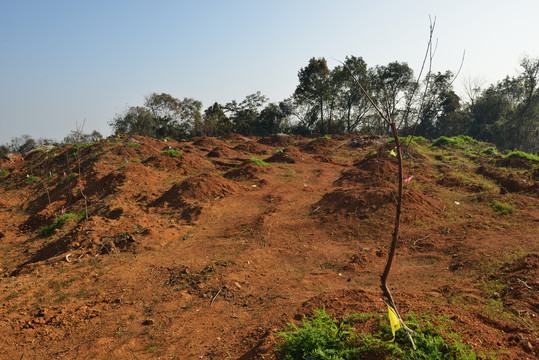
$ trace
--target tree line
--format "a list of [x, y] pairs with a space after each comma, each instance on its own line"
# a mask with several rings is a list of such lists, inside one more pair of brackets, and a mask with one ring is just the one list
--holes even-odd
[[404, 62], [394, 62], [369, 68], [361, 57], [350, 56], [346, 58], [344, 64], [329, 69], [325, 58], [311, 58], [308, 64], [298, 71], [298, 85], [291, 96], [275, 104], [259, 92], [247, 96], [240, 102], [234, 101], [223, 104], [215, 103], [203, 111], [201, 101], [190, 98], [179, 99], [167, 94], [152, 93], [146, 97], [143, 106], [130, 107], [125, 113], [116, 115], [110, 123], [114, 133], [136, 134], [154, 137], [186, 138], [196, 136], [220, 136], [231, 132], [251, 136], [263, 136], [277, 132], [300, 134], [339, 134], [359, 132], [370, 134], [387, 135], [389, 130], [358, 88], [345, 65], [366, 90], [385, 114], [397, 123], [399, 132], [404, 135], [413, 134], [431, 139], [443, 136], [467, 135], [482, 141], [493, 143], [501, 149], [518, 149], [537, 154], [539, 131], [539, 59], [525, 58], [521, 60], [519, 73], [484, 89], [471, 83], [466, 86], [467, 99], [463, 100], [455, 93], [453, 85], [454, 75], [451, 71], [430, 73], [419, 81], [415, 79], [413, 70]]
[[[495, 144], [500, 149], [516, 149], [537, 154], [539, 134], [539, 59], [526, 57], [521, 60], [519, 72], [485, 88], [471, 82], [465, 87], [467, 99], [463, 99], [455, 93], [453, 85], [456, 76], [450, 71], [440, 72], [429, 72], [421, 79], [416, 79], [413, 70], [404, 62], [395, 61], [388, 64], [369, 67], [361, 57], [348, 56], [342, 65], [329, 69], [325, 58], [311, 58], [306, 66], [298, 70], [298, 83], [293, 95], [279, 102], [269, 102], [267, 97], [258, 92], [248, 95], [242, 100], [221, 104], [217, 102], [203, 110], [202, 102], [192, 98], [181, 99], [165, 93], [146, 95], [143, 106], [131, 106], [124, 112], [116, 115], [109, 123], [115, 135], [120, 133], [161, 138], [183, 139], [198, 136], [218, 137], [232, 132], [248, 136], [264, 136], [275, 133], [303, 134], [339, 134], [359, 132], [367, 134], [386, 135], [390, 132], [379, 114], [375, 112], [355, 83], [355, 78], [359, 81], [385, 115], [395, 121], [400, 134], [422, 136], [429, 139], [445, 136], [467, 135], [479, 140]], [[36, 140], [25, 138], [14, 138], [11, 144], [3, 145], [3, 149], [20, 152], [31, 147]], [[100, 133], [85, 134], [90, 138], [98, 138]], [[63, 142], [70, 142], [69, 135]]]

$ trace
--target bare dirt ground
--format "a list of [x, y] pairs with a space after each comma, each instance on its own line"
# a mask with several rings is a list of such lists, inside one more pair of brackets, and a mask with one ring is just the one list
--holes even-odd
[[[0, 359], [277, 359], [278, 332], [321, 307], [338, 318], [354, 313], [387, 313], [378, 285], [391, 237], [396, 187], [396, 162], [385, 139], [350, 136], [316, 139], [274, 136], [261, 139], [230, 135], [219, 139], [201, 138], [181, 142], [135, 137], [111, 138], [86, 147], [67, 146], [0, 161]], [[539, 163], [479, 153], [480, 144], [464, 148], [431, 148], [429, 143], [418, 143], [407, 149], [405, 177], [414, 176], [405, 189], [400, 241], [389, 280], [399, 311], [448, 316], [466, 344], [489, 359], [535, 359], [539, 357]], [[252, 158], [264, 160], [269, 165], [257, 164]]]

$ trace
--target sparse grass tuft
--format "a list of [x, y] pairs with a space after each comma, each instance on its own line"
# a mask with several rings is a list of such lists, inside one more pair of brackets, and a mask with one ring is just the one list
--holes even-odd
[[48, 236], [54, 232], [54, 230], [62, 226], [65, 222], [69, 220], [79, 221], [85, 216], [82, 214], [67, 213], [60, 215], [56, 221], [53, 224], [46, 226], [41, 227], [38, 231], [39, 236]]
[[25, 179], [25, 183], [32, 183], [38, 180], [38, 178], [33, 176], [30, 176]]
[[72, 180], [76, 178], [78, 174], [76, 173], [71, 173], [70, 175], [60, 181], [60, 184], [64, 184], [71, 181]]
[[252, 160], [251, 161], [255, 164], [259, 166], [269, 166], [267, 165], [269, 164], [264, 161], [260, 159], [254, 157], [250, 159]]
[[491, 205], [492, 209], [497, 213], [503, 215], [507, 215], [515, 211], [515, 207], [509, 204], [502, 203], [496, 200], [494, 200]]
[[0, 170], [0, 176], [5, 176], [9, 174], [10, 173], [6, 170], [2, 170], [1, 172]]
[[487, 147], [481, 151], [481, 154], [485, 154], [494, 155], [498, 154], [496, 148], [492, 147]]
[[167, 155], [171, 157], [178, 157], [182, 155], [182, 152], [174, 149], [168, 149], [170, 150], [165, 150], [160, 153], [163, 155]]

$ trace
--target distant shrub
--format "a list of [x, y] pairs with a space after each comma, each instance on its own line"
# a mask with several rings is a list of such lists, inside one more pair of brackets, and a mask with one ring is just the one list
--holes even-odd
[[256, 158], [252, 157], [254, 158], [251, 158], [251, 161], [255, 164], [259, 166], [269, 166], [267, 165], [269, 164], [264, 161], [260, 159]]
[[33, 176], [30, 176], [25, 179], [25, 183], [32, 183], [38, 180], [38, 178]]
[[174, 149], [168, 149], [170, 150], [165, 150], [160, 153], [163, 155], [167, 155], [171, 157], [177, 157], [181, 156], [182, 152]]
[[491, 205], [492, 209], [497, 213], [502, 215], [506, 215], [511, 213], [515, 211], [515, 207], [509, 204], [502, 203], [497, 201], [498, 200], [494, 200]]
[[483, 154], [495, 155], [498, 154], [496, 148], [492, 147], [488, 147], [484, 149], [480, 152]]
[[535, 162], [539, 162], [539, 156], [538, 156], [521, 151], [513, 151], [506, 156], [508, 158], [515, 158], [515, 157], [527, 159], [527, 160]]

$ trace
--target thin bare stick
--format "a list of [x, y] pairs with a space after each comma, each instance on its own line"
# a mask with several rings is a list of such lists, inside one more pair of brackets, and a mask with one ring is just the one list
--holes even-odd
[[213, 296], [210, 303], [210, 308], [213, 304], [213, 303], [222, 290], [223, 288], [224, 287], [220, 288], [218, 292]]

